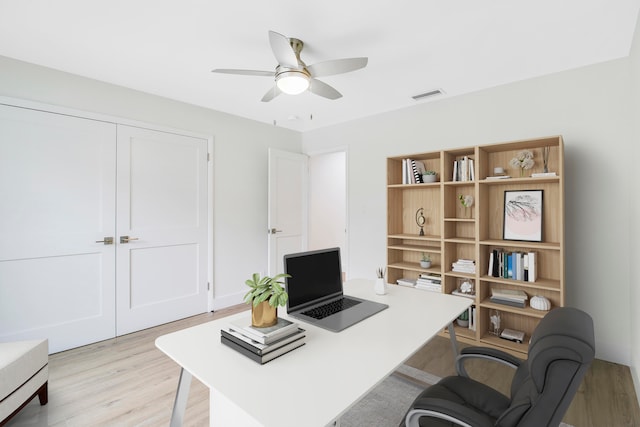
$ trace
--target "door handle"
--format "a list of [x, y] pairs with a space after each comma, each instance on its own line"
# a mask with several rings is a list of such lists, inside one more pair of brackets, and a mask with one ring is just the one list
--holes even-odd
[[282, 230], [277, 230], [276, 228], [272, 228], [268, 230], [268, 234], [274, 234], [282, 232]]
[[97, 241], [94, 242], [99, 243], [104, 243], [104, 245], [110, 245], [114, 243], [113, 238], [114, 237], [104, 237], [103, 240]]
[[121, 236], [120, 239], [120, 243], [123, 244], [128, 243], [131, 241], [135, 240], [139, 240], [139, 238], [137, 238], [126, 236]]

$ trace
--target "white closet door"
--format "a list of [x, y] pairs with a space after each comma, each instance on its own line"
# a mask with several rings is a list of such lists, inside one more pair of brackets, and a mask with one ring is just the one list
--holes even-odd
[[133, 127], [118, 125], [117, 218], [117, 336], [148, 327], [205, 312], [207, 308], [207, 141], [203, 139]]
[[116, 126], [109, 123], [15, 107], [0, 105], [0, 341], [49, 337], [50, 352], [54, 352], [115, 336], [115, 246], [95, 242], [115, 235], [115, 184]]

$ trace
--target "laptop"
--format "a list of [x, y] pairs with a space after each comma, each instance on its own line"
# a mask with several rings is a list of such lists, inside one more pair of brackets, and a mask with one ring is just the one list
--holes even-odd
[[287, 313], [296, 319], [336, 332], [340, 331], [373, 315], [387, 308], [388, 305], [343, 294], [341, 260], [339, 247], [284, 255], [284, 272], [292, 276], [285, 279], [285, 287], [288, 294]]

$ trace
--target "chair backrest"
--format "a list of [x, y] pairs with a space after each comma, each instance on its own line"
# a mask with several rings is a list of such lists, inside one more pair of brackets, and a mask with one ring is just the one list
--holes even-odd
[[527, 361], [520, 366], [516, 372], [511, 387], [511, 406], [496, 422], [496, 426], [505, 427], [534, 427], [559, 425], [595, 355], [595, 343], [592, 317], [582, 311], [568, 306], [551, 310], [539, 323], [531, 337]]

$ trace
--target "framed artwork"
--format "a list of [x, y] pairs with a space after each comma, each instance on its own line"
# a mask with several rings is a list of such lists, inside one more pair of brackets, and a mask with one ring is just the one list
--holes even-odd
[[525, 190], [521, 191], [504, 191], [504, 215], [503, 240], [512, 240], [538, 242], [542, 242], [543, 190]]

